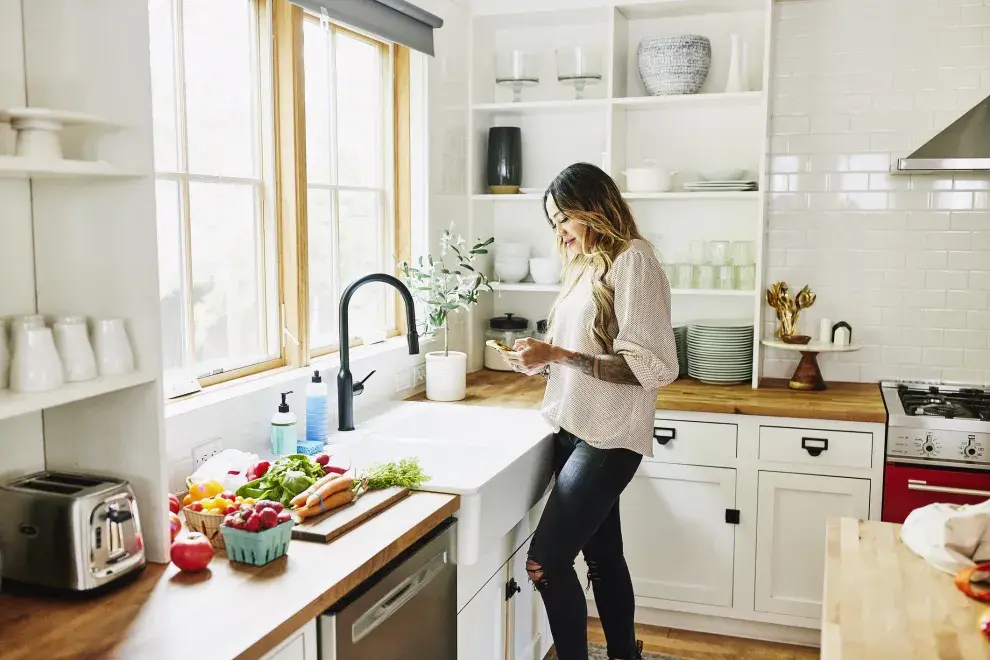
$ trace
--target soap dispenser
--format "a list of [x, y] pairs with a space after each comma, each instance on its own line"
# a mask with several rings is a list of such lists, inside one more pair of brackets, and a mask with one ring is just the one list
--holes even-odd
[[315, 455], [321, 453], [326, 443], [328, 423], [327, 415], [328, 411], [328, 387], [323, 381], [318, 370], [315, 370], [310, 383], [306, 386], [306, 420], [305, 439], [300, 439], [298, 445], [298, 453], [306, 455]]
[[287, 395], [293, 393], [292, 391], [281, 393], [281, 403], [276, 414], [271, 419], [271, 451], [274, 456], [283, 456], [296, 451], [296, 415], [291, 412], [287, 400]]

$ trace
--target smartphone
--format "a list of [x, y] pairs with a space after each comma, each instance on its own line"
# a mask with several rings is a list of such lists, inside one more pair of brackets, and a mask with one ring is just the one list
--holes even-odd
[[503, 343], [496, 340], [488, 340], [485, 344], [500, 351], [513, 352], [513, 348], [507, 346]]

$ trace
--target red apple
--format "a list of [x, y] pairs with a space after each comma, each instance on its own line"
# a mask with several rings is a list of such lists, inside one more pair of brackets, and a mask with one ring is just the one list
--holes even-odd
[[170, 512], [174, 514], [178, 513], [180, 509], [180, 503], [177, 497], [174, 494], [170, 493], [168, 494], [169, 506]]
[[182, 572], [198, 572], [204, 570], [213, 559], [213, 549], [208, 539], [202, 533], [194, 532], [174, 541], [171, 546], [170, 555], [171, 560]]
[[179, 533], [181, 531], [182, 525], [181, 519], [174, 512], [170, 512], [169, 515], [170, 530], [171, 536], [171, 541], [174, 542], [176, 537]]

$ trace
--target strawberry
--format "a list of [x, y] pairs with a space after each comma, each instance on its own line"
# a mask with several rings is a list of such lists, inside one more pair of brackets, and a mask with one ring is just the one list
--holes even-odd
[[273, 509], [269, 508], [260, 512], [259, 517], [261, 520], [262, 529], [268, 529], [278, 525], [278, 514]]
[[291, 516], [290, 512], [284, 510], [277, 515], [278, 524], [283, 524], [281, 523], [287, 522], [291, 520]]
[[226, 514], [232, 514], [238, 511], [238, 507], [236, 505], [232, 504], [227, 506], [224, 512]]
[[245, 523], [244, 529], [249, 532], [257, 532], [261, 530], [262, 519], [260, 515], [256, 513], [252, 513]]

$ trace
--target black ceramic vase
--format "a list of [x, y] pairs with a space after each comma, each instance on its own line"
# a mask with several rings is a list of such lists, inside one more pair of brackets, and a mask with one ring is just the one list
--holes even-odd
[[491, 194], [518, 194], [522, 180], [522, 156], [521, 131], [519, 127], [493, 127], [489, 129], [487, 152], [487, 183]]

